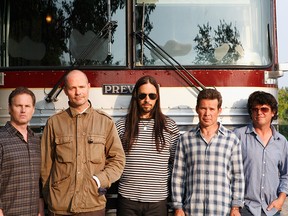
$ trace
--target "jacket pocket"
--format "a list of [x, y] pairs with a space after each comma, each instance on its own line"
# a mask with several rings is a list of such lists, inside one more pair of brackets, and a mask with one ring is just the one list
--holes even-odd
[[71, 162], [73, 161], [72, 154], [72, 137], [70, 136], [63, 136], [61, 137], [57, 137], [55, 138], [57, 158], [58, 162]]
[[57, 181], [53, 182], [51, 186], [50, 187], [50, 206], [52, 209], [50, 210], [64, 211], [68, 211], [68, 207], [73, 195], [73, 189], [72, 191], [70, 187], [71, 183], [71, 176], [67, 176]]
[[105, 137], [97, 135], [92, 135], [88, 136], [88, 150], [89, 160], [93, 163], [100, 163], [104, 160], [105, 156], [105, 144], [106, 140]]

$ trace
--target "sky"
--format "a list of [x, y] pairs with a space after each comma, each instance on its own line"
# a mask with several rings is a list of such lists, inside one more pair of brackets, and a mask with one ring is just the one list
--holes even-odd
[[[278, 47], [278, 51], [279, 63], [288, 63], [288, 27], [286, 23], [288, 16], [287, 12], [288, 6], [288, 1], [286, 0], [276, 0], [277, 8], [276, 7], [277, 19], [277, 27]], [[279, 78], [278, 83], [280, 88], [284, 87], [288, 87], [288, 71], [285, 71], [283, 77]]]

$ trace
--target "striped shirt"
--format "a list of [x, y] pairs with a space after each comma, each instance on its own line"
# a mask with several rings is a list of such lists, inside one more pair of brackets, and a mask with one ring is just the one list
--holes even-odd
[[[157, 151], [155, 142], [152, 136], [154, 125], [154, 119], [140, 120], [139, 125], [139, 134], [130, 152], [126, 156], [126, 164], [121, 179], [120, 177], [118, 192], [124, 197], [134, 201], [149, 202], [157, 202], [166, 199], [168, 196], [169, 191], [168, 184], [171, 174], [176, 145], [180, 136], [179, 130], [175, 122], [171, 119], [167, 117], [167, 127], [171, 134], [166, 131], [163, 132], [166, 145], [164, 149], [160, 152]], [[123, 143], [123, 137], [125, 130], [125, 118], [122, 118], [115, 123], [122, 143]]]
[[208, 145], [201, 136], [199, 125], [195, 128], [182, 135], [176, 149], [175, 159], [172, 176], [172, 201], [173, 207], [178, 209], [182, 208], [187, 215], [200, 216], [225, 216], [229, 215], [231, 206], [243, 206], [244, 190], [244, 180], [240, 141], [233, 132], [225, 128], [220, 124], [218, 131]]
[[5, 215], [34, 216], [38, 215], [39, 197], [40, 159], [40, 137], [36, 136], [28, 127], [28, 142], [25, 141], [21, 133], [16, 130], [9, 121], [5, 126], [0, 129], [0, 207], [3, 211]]

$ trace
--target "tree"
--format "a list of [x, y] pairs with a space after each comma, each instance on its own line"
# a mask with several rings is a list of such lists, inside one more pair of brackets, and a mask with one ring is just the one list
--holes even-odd
[[[243, 51], [242, 45], [240, 41], [240, 36], [239, 32], [237, 28], [232, 26], [232, 23], [228, 24], [224, 20], [220, 20], [220, 24], [218, 25], [216, 30], [211, 27], [208, 22], [207, 24], [202, 26], [198, 25], [199, 32], [194, 39], [194, 42], [196, 42], [194, 49], [197, 53], [194, 63], [197, 64], [231, 64], [235, 62], [240, 58]], [[222, 49], [221, 53], [225, 53], [220, 59], [215, 56], [216, 49]], [[223, 49], [227, 51], [226, 54]]]
[[207, 25], [203, 24], [203, 26], [198, 25], [199, 31], [199, 35], [198, 33], [194, 40], [197, 44], [194, 49], [196, 50], [197, 54], [197, 55], [195, 58], [195, 63], [197, 64], [201, 64], [209, 62], [215, 62], [214, 56], [214, 52], [213, 43], [212, 45], [213, 38], [211, 35], [212, 27], [211, 27], [208, 22]]
[[[141, 32], [145, 34], [145, 35], [149, 35], [153, 28], [154, 27], [152, 21], [150, 20], [150, 16], [154, 11], [156, 9], [156, 5], [154, 4], [150, 4], [138, 3], [135, 10], [136, 22], [136, 32]], [[143, 65], [145, 65], [154, 64], [155, 60], [153, 58], [149, 60], [149, 56], [148, 58], [143, 51], [144, 49], [142, 41], [143, 43], [143, 38], [136, 37], [136, 43], [140, 45], [138, 47], [136, 44], [137, 49], [136, 50], [136, 59]]]
[[[111, 9], [110, 14], [108, 14], [107, 6], [107, 0], [75, 0], [73, 1], [62, 1], [62, 6], [67, 17], [65, 21], [65, 31], [68, 37], [73, 29], [77, 29], [81, 34], [84, 34], [90, 30], [96, 34], [102, 34], [101, 30], [109, 21], [108, 19], [109, 15], [114, 15], [119, 8], [123, 9], [125, 5], [125, 0], [112, 0], [110, 5]], [[86, 65], [93, 64], [91, 65], [104, 64], [112, 64], [113, 56], [108, 55], [106, 59], [102, 62], [97, 60], [85, 60], [80, 63]], [[115, 29], [111, 29], [111, 42], [114, 43], [114, 37]], [[104, 38], [108, 39], [108, 34]], [[75, 62], [75, 59], [72, 61]], [[114, 64], [118, 64], [117, 62]]]
[[280, 133], [282, 133], [287, 139], [288, 137], [288, 89], [286, 86], [285, 88], [281, 88], [278, 93], [278, 111], [279, 129]]

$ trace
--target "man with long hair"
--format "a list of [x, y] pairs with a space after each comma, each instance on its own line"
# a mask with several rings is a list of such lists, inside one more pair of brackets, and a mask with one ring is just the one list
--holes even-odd
[[121, 178], [119, 182], [119, 192], [117, 214], [119, 216], [134, 216], [138, 215], [155, 216], [167, 216], [167, 198], [169, 194], [169, 185], [175, 150], [179, 137], [179, 129], [174, 121], [162, 113], [160, 106], [160, 99], [159, 86], [155, 78], [148, 76], [144, 76], [137, 81], [133, 91], [127, 115], [116, 122], [116, 126], [126, 154], [126, 164]]

